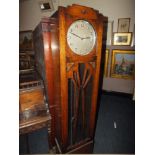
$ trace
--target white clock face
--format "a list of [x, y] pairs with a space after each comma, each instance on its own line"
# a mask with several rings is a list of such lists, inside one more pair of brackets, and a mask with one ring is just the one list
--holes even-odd
[[78, 20], [74, 22], [70, 25], [70, 26], [67, 32], [67, 41], [68, 45], [74, 53], [78, 54], [79, 55], [86, 55], [91, 52], [95, 44], [96, 38], [96, 34], [94, 29], [90, 23], [84, 20]]

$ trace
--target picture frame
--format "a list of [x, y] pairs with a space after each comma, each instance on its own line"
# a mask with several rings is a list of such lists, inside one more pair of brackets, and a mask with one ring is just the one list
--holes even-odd
[[106, 49], [105, 53], [105, 57], [104, 61], [105, 59], [104, 64], [104, 77], [108, 77], [108, 67], [109, 53], [109, 49]]
[[135, 46], [135, 25], [134, 23], [133, 33], [132, 34], [132, 38], [131, 45], [132, 47]]
[[28, 31], [20, 31], [19, 34], [19, 50], [33, 50], [33, 39], [32, 32], [34, 31], [30, 30], [26, 30]]
[[120, 33], [114, 32], [113, 35], [113, 45], [121, 45], [130, 46], [131, 44], [131, 42], [132, 32], [124, 33]]
[[131, 79], [134, 79], [135, 71], [135, 51], [133, 50], [114, 50], [112, 51], [111, 64], [111, 75], [109, 75], [113, 78]]
[[113, 25], [114, 21], [112, 20], [111, 20], [107, 22], [102, 23], [104, 24], [104, 27], [107, 33], [104, 33], [103, 38], [103, 42], [102, 40], [103, 44], [111, 46], [109, 45], [112, 45], [113, 29]]
[[119, 18], [118, 21], [118, 25], [117, 32], [129, 32], [130, 22], [130, 18]]

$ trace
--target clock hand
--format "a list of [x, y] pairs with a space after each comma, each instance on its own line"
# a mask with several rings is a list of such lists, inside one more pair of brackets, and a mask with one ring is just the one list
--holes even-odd
[[84, 39], [90, 39], [90, 37], [84, 37], [86, 38], [81, 38]]
[[70, 32], [70, 33], [79, 38], [82, 40], [85, 39], [90, 39], [90, 37], [87, 37], [83, 38], [78, 35], [74, 33]]
[[79, 36], [78, 35], [71, 32], [70, 33], [79, 38], [82, 40], [83, 38]]

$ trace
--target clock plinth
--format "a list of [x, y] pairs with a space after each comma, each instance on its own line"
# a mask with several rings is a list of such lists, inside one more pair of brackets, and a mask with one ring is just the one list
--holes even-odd
[[55, 17], [57, 19], [48, 18], [41, 21], [34, 32], [35, 47], [36, 55], [36, 61], [38, 68], [38, 70], [44, 79], [46, 87], [46, 92], [48, 97], [48, 101], [52, 118], [51, 141], [53, 146], [56, 145], [58, 153], [92, 153], [93, 149], [93, 140], [95, 129], [97, 105], [99, 82], [99, 78], [101, 58], [102, 37], [104, 28], [103, 27], [103, 21], [104, 17], [92, 8], [82, 6], [73, 4], [74, 5], [67, 7], [59, 7], [58, 12]]

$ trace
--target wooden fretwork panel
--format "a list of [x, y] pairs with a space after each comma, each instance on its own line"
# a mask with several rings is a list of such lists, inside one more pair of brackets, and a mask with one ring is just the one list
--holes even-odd
[[94, 69], [91, 63], [68, 63], [67, 66], [70, 67], [70, 68], [67, 73], [68, 79], [68, 109], [68, 130], [69, 136], [68, 143], [71, 145], [80, 142], [80, 141], [89, 137], [89, 127], [91, 102], [92, 90], [93, 79]]

